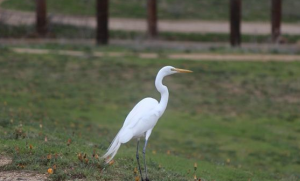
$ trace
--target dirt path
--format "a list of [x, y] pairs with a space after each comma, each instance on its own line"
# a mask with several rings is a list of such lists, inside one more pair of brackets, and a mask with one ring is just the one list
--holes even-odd
[[0, 167], [4, 166], [11, 163], [12, 161], [12, 159], [8, 157], [4, 156], [1, 156], [0, 154]]
[[[28, 171], [0, 171], [0, 180], [3, 181], [17, 181], [21, 180], [28, 181], [43, 181], [47, 179], [47, 178], [46, 174], [38, 174], [34, 172]], [[12, 159], [6, 156], [1, 156], [0, 154], [0, 167], [2, 167], [11, 163], [12, 161]]]
[[38, 174], [33, 172], [25, 171], [2, 171], [4, 172], [0, 172], [0, 180], [3, 181], [20, 181], [18, 180], [27, 181], [42, 181], [47, 180], [47, 178], [46, 174]]
[[[212, 21], [190, 20], [160, 20], [158, 23], [159, 31], [164, 32], [196, 33], [229, 33], [229, 27], [228, 22], [224, 21]], [[12, 10], [0, 9], [0, 21], [12, 25], [22, 24], [29, 25], [35, 23], [35, 14], [32, 12], [28, 12], [18, 11]], [[146, 21], [143, 19], [115, 18], [110, 18], [109, 27], [112, 30], [134, 31], [141, 32], [146, 32]], [[94, 29], [96, 26], [96, 22], [94, 17], [72, 16], [68, 15], [50, 14], [49, 17], [50, 22], [55, 23], [59, 23], [68, 25], [89, 27]], [[266, 35], [270, 34], [270, 24], [261, 22], [244, 22], [242, 25], [242, 34], [262, 35]], [[282, 23], [282, 33], [292, 35], [300, 35], [300, 23], [291, 24], [287, 23]]]
[[41, 54], [54, 54], [72, 56], [87, 56], [104, 57], [106, 56], [113, 57], [136, 56], [140, 58], [151, 59], [155, 59], [159, 58], [164, 59], [185, 60], [200, 61], [234, 61], [239, 62], [248, 61], [263, 62], [270, 61], [287, 62], [296, 61], [300, 61], [300, 55], [286, 55], [280, 54], [282, 55], [276, 54], [277, 55], [269, 54], [234, 54], [200, 53], [171, 53], [164, 55], [160, 55], [156, 53], [138, 53], [116, 52], [94, 52], [87, 54], [81, 51], [59, 50], [40, 49], [20, 48], [12, 48], [13, 51], [17, 53]]

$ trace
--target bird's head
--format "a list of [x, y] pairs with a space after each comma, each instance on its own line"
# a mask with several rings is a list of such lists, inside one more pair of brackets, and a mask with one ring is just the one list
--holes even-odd
[[192, 72], [191, 70], [181, 69], [170, 66], [166, 66], [164, 67], [160, 70], [165, 76], [170, 75], [177, 73], [192, 73]]

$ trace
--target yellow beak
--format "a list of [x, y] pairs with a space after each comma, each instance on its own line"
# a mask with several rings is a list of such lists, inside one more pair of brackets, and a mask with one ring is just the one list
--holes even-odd
[[192, 73], [192, 71], [191, 70], [181, 69], [175, 68], [174, 70], [180, 73]]

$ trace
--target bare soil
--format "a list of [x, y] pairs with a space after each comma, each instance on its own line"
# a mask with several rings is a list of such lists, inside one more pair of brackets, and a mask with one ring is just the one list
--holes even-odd
[[[19, 180], [26, 181], [43, 181], [47, 179], [47, 175], [45, 174], [39, 174], [34, 172], [28, 171], [0, 171], [0, 180], [3, 181], [21, 181]], [[12, 161], [12, 159], [6, 156], [1, 156], [0, 154], [0, 167], [2, 167], [11, 163]]]
[[0, 167], [10, 164], [12, 161], [12, 159], [8, 157], [4, 156], [1, 156], [0, 154]]
[[38, 174], [33, 172], [27, 171], [4, 171], [0, 172], [0, 180], [3, 181], [21, 181], [19, 180], [26, 181], [43, 181], [47, 179], [47, 178], [46, 174]]

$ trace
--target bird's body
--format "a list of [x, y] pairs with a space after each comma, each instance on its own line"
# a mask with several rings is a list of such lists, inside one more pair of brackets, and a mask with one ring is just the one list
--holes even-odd
[[[181, 69], [177, 69], [170, 66], [166, 66], [161, 69], [158, 73], [155, 81], [155, 85], [157, 89], [161, 94], [161, 98], [160, 102], [152, 98], [145, 98], [138, 103], [127, 116], [122, 127], [118, 133], [108, 149], [107, 153], [103, 157], [107, 162], [111, 161], [117, 152], [121, 144], [127, 143], [129, 141], [134, 138], [138, 140], [138, 144], [141, 137], [145, 137], [146, 142], [143, 150], [143, 154], [145, 154], [146, 145], [149, 138], [153, 129], [157, 122], [164, 112], [167, 106], [169, 95], [168, 88], [162, 84], [162, 81], [165, 76], [170, 75], [176, 73], [186, 73], [192, 71]], [[138, 150], [138, 145], [137, 147], [137, 155], [138, 163], [139, 165]], [[147, 179], [147, 170], [146, 172], [146, 181]], [[140, 170], [140, 164], [139, 167]]]
[[122, 144], [127, 142], [133, 138], [139, 138], [145, 136], [145, 133], [153, 128], [157, 122], [160, 116], [157, 107], [159, 103], [154, 99], [152, 98], [145, 98], [138, 103], [129, 114], [126, 119], [120, 131], [120, 136], [119, 140]]

